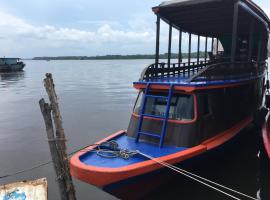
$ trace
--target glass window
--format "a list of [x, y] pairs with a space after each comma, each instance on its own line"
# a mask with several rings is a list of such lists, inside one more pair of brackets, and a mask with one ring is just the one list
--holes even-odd
[[[194, 117], [194, 100], [193, 95], [185, 94], [174, 94], [171, 100], [170, 104], [169, 119], [177, 120], [188, 121], [192, 120]], [[155, 115], [165, 117], [166, 108], [167, 100], [165, 99], [148, 97], [145, 109], [145, 114]], [[139, 112], [141, 104], [143, 98], [143, 92], [140, 92], [136, 103], [134, 109], [135, 114], [139, 114]], [[154, 92], [156, 93], [149, 93], [152, 95], [163, 96], [167, 96], [167, 93], [158, 93]]]

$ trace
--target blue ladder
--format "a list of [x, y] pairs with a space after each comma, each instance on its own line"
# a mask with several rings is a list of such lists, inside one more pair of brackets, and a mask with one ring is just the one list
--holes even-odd
[[[172, 84], [170, 84], [168, 95], [169, 96], [165, 96], [151, 95], [149, 93], [150, 87], [150, 83], [147, 83], [147, 84], [144, 95], [143, 100], [141, 105], [139, 121], [137, 129], [136, 142], [138, 142], [140, 138], [141, 135], [144, 135], [160, 139], [159, 146], [161, 149], [163, 146], [164, 140], [167, 128], [168, 118], [169, 118], [170, 104], [173, 92], [174, 85]], [[148, 98], [162, 99], [166, 99], [167, 101], [165, 115], [165, 117], [163, 117], [155, 115], [145, 114], [145, 110], [146, 104]], [[145, 117], [150, 117], [158, 119], [162, 119], [163, 123], [161, 133], [160, 135], [150, 132], [148, 132], [142, 131], [142, 126], [144, 118]]]

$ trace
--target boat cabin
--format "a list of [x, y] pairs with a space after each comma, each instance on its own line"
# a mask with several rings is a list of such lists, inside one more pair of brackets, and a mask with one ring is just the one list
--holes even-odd
[[20, 58], [0, 58], [0, 65], [12, 65], [17, 64], [20, 60]]
[[[252, 117], [262, 106], [268, 52], [267, 48], [270, 22], [266, 14], [255, 4], [249, 0], [173, 0], [162, 3], [151, 10], [157, 15], [156, 38], [156, 53], [155, 62], [144, 69], [139, 80], [133, 84], [139, 92], [133, 111], [127, 132], [128, 136], [135, 138], [137, 142], [145, 142], [157, 144], [161, 147], [165, 145], [184, 147], [193, 147], [223, 133], [239, 131], [234, 128], [238, 125], [243, 128], [252, 121]], [[168, 24], [168, 48], [166, 61], [160, 59], [160, 26], [161, 22]], [[178, 52], [172, 52], [173, 37], [178, 36], [177, 46]]]

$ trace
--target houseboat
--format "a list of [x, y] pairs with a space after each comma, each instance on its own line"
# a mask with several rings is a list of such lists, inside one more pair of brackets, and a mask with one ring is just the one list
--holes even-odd
[[0, 72], [7, 72], [18, 71], [22, 71], [25, 66], [25, 64], [19, 59], [21, 58], [7, 58], [3, 57], [5, 58], [0, 58]]
[[[234, 143], [232, 142], [246, 136], [240, 131], [249, 125], [262, 108], [265, 89], [265, 78], [267, 66], [267, 45], [270, 22], [268, 17], [256, 4], [249, 0], [174, 0], [161, 3], [152, 9], [157, 18], [156, 35], [156, 55], [155, 62], [144, 69], [138, 81], [134, 82], [134, 88], [138, 90], [138, 94], [127, 130], [120, 131], [73, 155], [70, 162], [71, 173], [75, 178], [96, 186], [121, 199], [138, 199], [164, 181], [169, 173], [168, 166], [176, 166], [180, 167], [195, 160], [199, 162], [201, 157], [214, 152], [224, 151]], [[168, 24], [168, 57], [166, 62], [160, 60], [160, 22]], [[179, 35], [177, 61], [171, 59], [172, 52], [173, 30]], [[194, 58], [194, 48], [197, 52]]]

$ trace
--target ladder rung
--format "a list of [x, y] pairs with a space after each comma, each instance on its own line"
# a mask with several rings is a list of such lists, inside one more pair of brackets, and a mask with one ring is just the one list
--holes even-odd
[[165, 120], [165, 117], [158, 116], [156, 115], [146, 114], [142, 114], [142, 116], [146, 117], [150, 117], [154, 118], [161, 119]]
[[159, 135], [147, 132], [145, 132], [142, 131], [138, 133], [144, 135], [145, 135], [157, 138], [158, 138], [162, 137]]
[[153, 98], [165, 99], [169, 99], [167, 98], [169, 97], [165, 96], [151, 95], [146, 95], [147, 98], [150, 98], [148, 97]]

